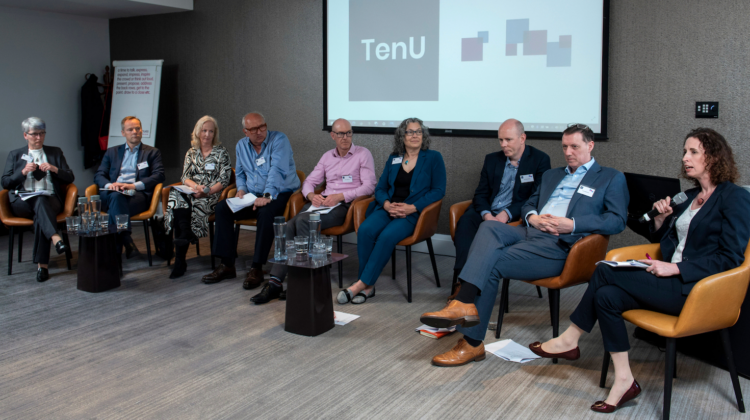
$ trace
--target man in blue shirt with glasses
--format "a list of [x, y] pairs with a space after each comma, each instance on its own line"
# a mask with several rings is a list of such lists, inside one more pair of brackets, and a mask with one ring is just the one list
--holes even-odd
[[212, 253], [221, 258], [221, 263], [214, 272], [203, 277], [203, 282], [209, 284], [236, 277], [235, 261], [236, 251], [236, 243], [234, 237], [234, 221], [252, 218], [257, 219], [254, 257], [251, 270], [247, 273], [243, 286], [244, 289], [253, 289], [259, 286], [263, 280], [262, 266], [266, 261], [274, 239], [273, 222], [274, 217], [283, 215], [287, 203], [292, 193], [300, 187], [301, 183], [297, 175], [291, 145], [286, 135], [280, 131], [268, 131], [264, 116], [259, 113], [249, 113], [243, 117], [243, 130], [246, 136], [236, 144], [236, 173], [237, 197], [242, 198], [249, 192], [257, 197], [253, 205], [235, 212], [231, 210], [225, 200], [218, 203], [215, 211], [216, 229]]

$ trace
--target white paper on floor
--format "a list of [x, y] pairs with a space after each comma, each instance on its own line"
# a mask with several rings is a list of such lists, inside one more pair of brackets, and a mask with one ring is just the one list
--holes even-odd
[[540, 357], [531, 351], [530, 349], [519, 344], [510, 339], [507, 339], [485, 345], [485, 351], [508, 361], [521, 363], [525, 363]]
[[337, 311], [334, 311], [334, 321], [336, 325], [345, 325], [354, 320], [360, 317], [359, 315], [350, 314]]

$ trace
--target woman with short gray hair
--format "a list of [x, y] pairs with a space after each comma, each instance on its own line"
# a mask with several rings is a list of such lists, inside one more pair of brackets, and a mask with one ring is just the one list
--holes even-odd
[[[57, 227], [57, 215], [63, 211], [65, 195], [63, 185], [74, 182], [74, 175], [68, 166], [61, 149], [53, 146], [45, 146], [46, 124], [40, 118], [30, 117], [22, 122], [23, 134], [28, 146], [14, 150], [9, 153], [2, 177], [2, 188], [7, 189], [13, 215], [34, 220], [35, 246], [33, 253], [33, 261], [38, 264], [37, 281], [42, 282], [49, 279], [48, 266], [50, 254], [50, 243], [54, 244], [58, 254], [65, 252], [67, 247], [63, 242]], [[22, 198], [21, 193], [36, 193], [30, 198]]]
[[398, 242], [412, 235], [421, 212], [424, 208], [444, 197], [446, 188], [446, 172], [442, 155], [436, 151], [429, 150], [430, 140], [428, 129], [419, 118], [408, 118], [401, 123], [394, 133], [394, 146], [391, 154], [386, 161], [385, 168], [375, 189], [375, 199], [369, 206], [366, 213], [366, 220], [360, 225], [357, 235], [357, 242], [359, 261], [359, 280], [338, 294], [337, 301], [342, 304], [350, 302], [358, 305], [375, 296], [374, 285]]

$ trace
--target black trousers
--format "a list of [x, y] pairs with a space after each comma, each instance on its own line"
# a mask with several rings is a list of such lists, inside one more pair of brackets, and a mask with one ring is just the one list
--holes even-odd
[[287, 203], [293, 192], [279, 193], [277, 198], [268, 204], [255, 210], [250, 206], [235, 213], [230, 209], [225, 200], [219, 202], [216, 207], [215, 214], [215, 220], [216, 228], [212, 253], [225, 261], [229, 259], [234, 259], [236, 254], [236, 243], [234, 237], [234, 221], [253, 218], [257, 220], [254, 257], [253, 255], [253, 263], [265, 264], [274, 239], [273, 220], [275, 216], [283, 216]]
[[459, 220], [456, 227], [454, 243], [456, 250], [456, 257], [454, 269], [460, 272], [466, 263], [471, 245], [483, 220], [482, 216], [471, 207], [469, 207]]
[[680, 313], [688, 296], [682, 294], [682, 283], [679, 276], [667, 277], [658, 277], [638, 268], [613, 268], [601, 263], [597, 268], [581, 301], [570, 318], [573, 323], [586, 332], [591, 332], [598, 319], [602, 334], [605, 350], [609, 352], [622, 352], [630, 349], [627, 331], [622, 313], [634, 309], [645, 309], [676, 316]]
[[50, 253], [51, 237], [58, 232], [56, 220], [57, 215], [61, 213], [63, 208], [62, 204], [56, 195], [51, 196], [37, 196], [24, 201], [19, 198], [10, 204], [15, 216], [34, 220], [35, 247], [33, 251], [33, 263], [44, 264], [49, 263]]

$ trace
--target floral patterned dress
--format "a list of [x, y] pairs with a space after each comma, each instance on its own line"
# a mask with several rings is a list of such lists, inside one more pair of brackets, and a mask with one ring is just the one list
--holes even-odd
[[[205, 159], [199, 149], [191, 147], [186, 154], [184, 164], [183, 173], [181, 178], [183, 183], [188, 179], [210, 188], [219, 182], [224, 190], [229, 184], [231, 173], [231, 164], [229, 154], [225, 147], [219, 145], [213, 147], [209, 155]], [[164, 223], [167, 233], [171, 231], [174, 216], [172, 209], [189, 208], [188, 199], [192, 206], [191, 229], [197, 237], [206, 237], [208, 233], [208, 217], [214, 213], [222, 191], [200, 198], [196, 198], [192, 195], [181, 194], [176, 188], [171, 188], [169, 196], [167, 208], [164, 212]]]

